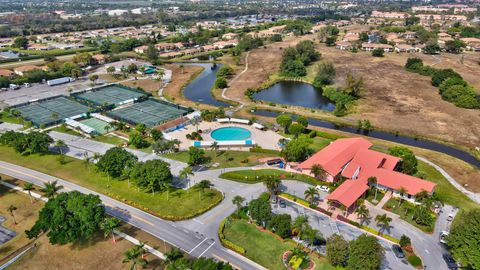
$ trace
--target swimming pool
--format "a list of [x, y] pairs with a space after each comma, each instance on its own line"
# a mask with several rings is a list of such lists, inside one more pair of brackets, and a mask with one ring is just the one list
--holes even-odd
[[252, 135], [250, 131], [244, 128], [236, 127], [222, 127], [224, 128], [219, 128], [212, 131], [210, 135], [211, 135], [212, 139], [219, 141], [227, 141], [244, 140], [248, 139]]

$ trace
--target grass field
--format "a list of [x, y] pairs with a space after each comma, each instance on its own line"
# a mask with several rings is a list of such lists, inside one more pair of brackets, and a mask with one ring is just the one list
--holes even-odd
[[[430, 233], [433, 232], [435, 222], [433, 222], [432, 226], [426, 226], [418, 224], [412, 219], [413, 217], [413, 213], [415, 206], [409, 202], [405, 201], [400, 204], [399, 205], [399, 200], [392, 198], [391, 197], [383, 207], [383, 209], [390, 211], [398, 215], [404, 220], [416, 227], [422, 230], [422, 231]], [[432, 218], [434, 216], [433, 212], [432, 214]]]
[[11, 123], [15, 124], [19, 124], [24, 125], [25, 123], [26, 122], [22, 119], [18, 117], [14, 117], [5, 112], [0, 112], [0, 121], [3, 122]]
[[[217, 168], [240, 167], [251, 166], [258, 165], [258, 159], [266, 157], [271, 157], [273, 154], [260, 153], [256, 153], [245, 151], [223, 151], [220, 150], [216, 151], [205, 151], [206, 155], [205, 156], [210, 159], [206, 165], [212, 168], [212, 169]], [[189, 156], [188, 151], [182, 151], [184, 152], [179, 152], [164, 154], [161, 156], [172, 159], [184, 162], [188, 162]], [[218, 166], [212, 166], [217, 163]]]
[[78, 131], [65, 127], [67, 126], [61, 125], [56, 127], [50, 130], [55, 131], [72, 135], [77, 136], [82, 136], [81, 133], [77, 132]]
[[[231, 223], [225, 226], [224, 233], [226, 239], [246, 249], [246, 257], [269, 269], [273, 269], [277, 270], [286, 269], [282, 261], [282, 256], [285, 251], [291, 250], [297, 245], [290, 242], [283, 242], [269, 233], [260, 231], [254, 225], [250, 224], [243, 220], [233, 220]], [[326, 270], [335, 269], [323, 258], [318, 258], [312, 254], [311, 259], [312, 257], [316, 265], [315, 270]]]
[[[108, 180], [107, 177], [95, 172], [95, 168], [91, 165], [85, 165], [83, 161], [75, 159], [69, 157], [65, 157], [67, 164], [61, 165], [57, 160], [57, 155], [50, 154], [41, 156], [39, 155], [23, 156], [14, 152], [10, 147], [0, 146], [0, 160], [6, 161], [64, 179], [101, 193], [106, 194], [116, 199], [123, 200], [129, 203], [134, 202], [139, 208], [151, 210], [158, 215], [167, 219], [185, 219], [184, 217], [202, 213], [207, 210], [207, 208], [220, 202], [222, 198], [221, 192], [211, 189], [207, 189], [204, 191], [199, 191], [194, 189], [184, 190], [181, 189], [169, 192], [156, 193], [154, 197], [151, 193], [147, 193], [140, 191], [132, 184], [129, 185], [128, 181]], [[173, 205], [177, 207], [170, 207]]]
[[271, 169], [261, 169], [259, 170], [242, 170], [236, 171], [226, 172], [220, 175], [220, 178], [246, 183], [257, 183], [263, 181], [257, 178], [257, 176], [277, 176], [281, 179], [296, 180], [307, 183], [313, 185], [320, 184], [321, 182], [312, 177], [303, 174], [289, 173], [281, 170]]

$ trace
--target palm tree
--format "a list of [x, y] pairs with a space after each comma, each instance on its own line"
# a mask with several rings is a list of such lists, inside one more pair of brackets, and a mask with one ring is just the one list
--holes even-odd
[[111, 235], [113, 243], [117, 242], [116, 241], [114, 231], [114, 229], [120, 226], [120, 221], [117, 219], [113, 217], [109, 218], [105, 218], [100, 224], [100, 228], [104, 231], [104, 236], [105, 238]]
[[376, 186], [377, 182], [377, 178], [375, 177], [369, 177], [367, 181], [368, 181], [368, 183], [372, 188], [375, 187], [375, 200], [377, 200], [377, 194], [378, 188]]
[[271, 195], [275, 194], [278, 190], [279, 187], [281, 183], [281, 181], [278, 177], [274, 176], [272, 177], [265, 177], [264, 181], [263, 182], [266, 187]]
[[416, 201], [423, 203], [426, 203], [429, 196], [428, 192], [426, 190], [422, 189], [422, 191], [421, 191], [416, 194], [415, 195]]
[[314, 204], [315, 196], [318, 195], [318, 191], [313, 187], [309, 187], [304, 193], [305, 197], [305, 199], [310, 200], [310, 204], [312, 205]]
[[403, 197], [406, 192], [407, 194], [407, 189], [403, 187], [401, 187], [398, 189], [399, 195], [400, 193], [400, 198], [398, 206], [400, 206], [400, 205], [403, 201]]
[[370, 218], [370, 216], [369, 209], [364, 205], [360, 205], [355, 211], [355, 212], [361, 221], [362, 226], [364, 222]]
[[23, 189], [28, 192], [29, 197], [32, 204], [33, 204], [33, 199], [31, 193], [32, 190], [34, 190], [34, 187], [32, 183], [25, 183]]
[[315, 178], [320, 179], [324, 178], [326, 176], [326, 172], [321, 165], [317, 164], [314, 164], [311, 169], [311, 173], [313, 174]]
[[192, 175], [193, 177], [194, 174], [192, 170], [192, 167], [189, 166], [184, 168], [180, 171], [179, 175], [181, 179], [182, 178], [186, 180], [187, 180], [188, 185], [190, 182], [188, 180], [189, 175]]
[[174, 248], [170, 251], [165, 253], [165, 259], [163, 262], [164, 265], [167, 266], [173, 263], [179, 259], [184, 257], [182, 251], [176, 248]]
[[55, 147], [58, 148], [59, 151], [61, 155], [65, 154], [63, 152], [63, 148], [67, 146], [65, 142], [62, 140], [57, 140], [55, 144]]
[[196, 185], [197, 188], [203, 190], [209, 188], [214, 185], [208, 180], [203, 180], [201, 181], [197, 184]]
[[292, 229], [296, 230], [298, 233], [298, 237], [301, 238], [301, 235], [305, 229], [308, 225], [308, 218], [307, 216], [299, 215], [301, 216], [297, 216], [297, 217], [294, 221], [292, 227]]
[[133, 247], [127, 250], [124, 254], [124, 258], [122, 262], [123, 263], [129, 263], [130, 261], [131, 265], [130, 270], [135, 270], [137, 269], [137, 265], [141, 267], [142, 268], [146, 266], [147, 264], [147, 260], [143, 257], [145, 253], [144, 247], [144, 243], [140, 242], [140, 244], [136, 245]]
[[45, 193], [45, 197], [49, 198], [47, 199], [51, 199], [53, 198], [57, 195], [59, 190], [63, 189], [63, 186], [61, 185], [57, 185], [57, 180], [54, 180], [56, 181], [45, 183], [43, 188], [40, 190]]
[[217, 151], [219, 148], [218, 142], [216, 141], [215, 141], [211, 144], [210, 149], [213, 151]]
[[377, 221], [377, 225], [381, 226], [381, 235], [390, 225], [390, 223], [392, 220], [393, 219], [385, 214], [381, 215], [377, 215], [375, 218], [376, 223]]
[[17, 210], [17, 207], [13, 205], [10, 205], [7, 210], [11, 213], [10, 214], [12, 217], [14, 221], [14, 224], [17, 224], [14, 213], [15, 210]]
[[241, 207], [242, 205], [245, 200], [246, 199], [239, 195], [237, 195], [232, 199], [232, 203], [237, 206], [237, 212]]
[[93, 152], [92, 161], [95, 162], [97, 162], [100, 158], [101, 160], [102, 155], [99, 153], [95, 152], [94, 154]]

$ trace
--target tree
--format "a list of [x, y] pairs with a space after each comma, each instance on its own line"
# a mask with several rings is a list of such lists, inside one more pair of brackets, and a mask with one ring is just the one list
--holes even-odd
[[293, 222], [292, 228], [297, 234], [299, 238], [301, 238], [303, 233], [308, 226], [309, 226], [308, 221], [308, 217], [303, 215], [298, 215]]
[[136, 131], [134, 131], [129, 134], [129, 145], [131, 145], [138, 149], [140, 149], [148, 147], [150, 144], [142, 135], [142, 134]]
[[288, 128], [292, 123], [292, 119], [290, 115], [282, 114], [276, 117], [276, 123], [280, 125], [284, 130], [285, 133], [287, 133]]
[[403, 248], [405, 248], [411, 245], [411, 239], [407, 236], [403, 234], [402, 234], [401, 238], [400, 236], [399, 245]]
[[55, 181], [46, 183], [44, 185], [44, 189], [43, 187], [40, 191], [44, 193], [45, 197], [49, 198], [47, 199], [52, 199], [56, 197], [54, 196], [57, 196], [59, 190], [63, 189], [63, 187], [62, 185], [58, 185], [58, 181], [56, 179]]
[[16, 48], [25, 49], [28, 47], [28, 43], [29, 43], [28, 39], [24, 36], [18, 36], [20, 37], [16, 37], [13, 42], [12, 47]]
[[313, 187], [309, 187], [308, 189], [304, 191], [305, 199], [309, 200], [311, 205], [313, 205], [315, 200], [315, 196], [319, 195], [318, 194], [318, 191]]
[[345, 85], [343, 91], [343, 92], [356, 98], [359, 98], [364, 89], [364, 86], [363, 77], [358, 77], [353, 74], [354, 73], [348, 72], [346, 78]]
[[277, 215], [273, 215], [270, 220], [268, 224], [269, 231], [270, 230], [274, 232], [278, 235], [283, 238], [287, 238], [291, 236], [291, 227], [292, 223], [291, 216], [288, 214], [281, 214]]
[[137, 157], [131, 153], [120, 147], [113, 147], [106, 151], [106, 153], [102, 156], [100, 158], [96, 164], [97, 168], [101, 171], [114, 178], [122, 176], [123, 173], [126, 166], [132, 162], [137, 162]]
[[347, 270], [375, 270], [380, 269], [381, 264], [383, 255], [383, 249], [374, 236], [367, 236], [366, 234], [362, 234], [356, 239], [350, 242], [349, 249], [349, 256], [347, 266]]
[[150, 131], [150, 135], [154, 141], [157, 141], [163, 138], [163, 133], [159, 129], [153, 128]]
[[376, 220], [377, 225], [381, 227], [380, 233], [383, 234], [383, 233], [386, 229], [390, 227], [390, 223], [392, 220], [392, 218], [388, 216], [386, 215], [388, 214], [385, 214], [381, 215], [377, 215], [375, 218], [375, 222]]
[[361, 225], [362, 224], [370, 218], [370, 214], [369, 210], [366, 206], [362, 204], [357, 208], [356, 208], [355, 212], [361, 221]]
[[208, 180], [201, 180], [200, 182], [195, 185], [195, 187], [201, 190], [204, 190], [209, 188], [213, 186], [213, 184]]
[[313, 174], [315, 178], [320, 179], [324, 179], [326, 175], [326, 172], [321, 165], [317, 164], [314, 164], [311, 168], [311, 173]]
[[116, 71], [115, 67], [111, 66], [108, 66], [106, 69], [107, 73], [111, 75]]
[[219, 77], [215, 80], [214, 84], [215, 88], [220, 89], [227, 88], [228, 86], [228, 84], [225, 78], [223, 77]]
[[32, 190], [34, 190], [34, 187], [32, 183], [27, 183], [29, 182], [25, 183], [23, 189], [28, 192], [29, 198], [30, 198], [30, 202], [33, 203], [33, 199], [31, 193]]
[[296, 121], [297, 123], [301, 125], [305, 128], [307, 128], [309, 124], [308, 121], [308, 119], [307, 118], [303, 116], [299, 116]]
[[407, 193], [407, 189], [402, 186], [402, 187], [399, 188], [398, 191], [400, 195], [399, 204], [398, 203], [399, 207], [401, 203], [402, 203], [404, 199], [404, 194]]
[[279, 178], [276, 176], [265, 176], [263, 180], [263, 183], [268, 190], [271, 195], [276, 194], [280, 186], [281, 182], [280, 178]]
[[334, 63], [322, 61], [321, 63], [317, 65], [316, 70], [316, 75], [314, 79], [313, 85], [316, 87], [321, 88], [326, 85], [329, 85], [333, 83], [336, 75], [336, 70], [333, 64]]
[[327, 258], [330, 263], [333, 266], [345, 266], [349, 253], [349, 244], [342, 236], [337, 234], [333, 234], [330, 238], [327, 239], [326, 248], [326, 252]]
[[466, 43], [463, 41], [459, 39], [452, 39], [454, 40], [449, 40], [445, 42], [445, 50], [448, 52], [457, 54], [461, 52], [463, 48], [467, 47], [466, 46]]
[[232, 203], [237, 207], [237, 211], [241, 208], [243, 203], [245, 200], [245, 198], [239, 195], [237, 195], [232, 199]]
[[413, 212], [413, 214], [412, 218], [416, 223], [420, 225], [429, 226], [433, 225], [434, 221], [434, 217], [433, 219], [432, 214], [425, 206], [416, 206]]
[[371, 188], [375, 188], [375, 200], [377, 200], [377, 194], [378, 190], [377, 185], [376, 187], [378, 180], [377, 182], [377, 178], [373, 176], [374, 177], [369, 177], [367, 180], [369, 185]]
[[288, 128], [288, 131], [289, 133], [294, 135], [295, 139], [296, 138], [301, 134], [302, 134], [304, 130], [304, 126], [300, 124], [296, 123], [292, 123]]
[[429, 55], [438, 54], [441, 50], [441, 49], [439, 45], [436, 41], [429, 41], [431, 42], [427, 42], [423, 51], [426, 54], [431, 54]]
[[193, 167], [188, 166], [184, 168], [179, 172], [179, 177], [183, 179], [188, 180], [189, 175], [194, 175], [192, 168]]
[[46, 233], [51, 244], [62, 244], [72, 243], [81, 240], [87, 240], [92, 238], [99, 229], [100, 224], [103, 220], [105, 216], [105, 210], [98, 195], [87, 194], [83, 194], [77, 191], [73, 191], [60, 194], [56, 197], [48, 201], [40, 212], [38, 219], [32, 228], [26, 231], [27, 237], [30, 239], [38, 237], [41, 232]]
[[414, 175], [418, 171], [417, 167], [418, 163], [417, 159], [414, 154], [411, 150], [405, 147], [397, 146], [398, 147], [393, 147], [389, 149], [389, 153], [394, 156], [399, 157], [403, 160], [401, 160], [400, 168], [401, 172], [411, 175]]
[[116, 241], [115, 236], [114, 229], [120, 226], [120, 222], [117, 218], [113, 217], [109, 217], [111, 218], [105, 218], [100, 224], [100, 229], [104, 232], [104, 236], [105, 238], [111, 235], [113, 243], [117, 242]]
[[159, 52], [156, 47], [152, 44], [149, 44], [145, 53], [147, 58], [150, 62], [154, 63], [158, 60], [159, 56]]
[[140, 242], [140, 244], [136, 245], [133, 247], [127, 250], [124, 254], [124, 258], [122, 262], [123, 263], [131, 263], [131, 265], [130, 269], [132, 270], [137, 269], [137, 265], [143, 268], [147, 265], [147, 261], [144, 257], [145, 252], [144, 247], [144, 243]]
[[12, 218], [14, 222], [14, 224], [17, 224], [17, 222], [15, 218], [14, 211], [18, 210], [17, 209], [17, 207], [13, 205], [10, 205], [7, 210], [8, 210], [8, 211], [12, 217]]
[[173, 177], [170, 170], [170, 165], [164, 161], [157, 159], [152, 160], [148, 160], [144, 162], [140, 162], [136, 164], [133, 168], [130, 175], [135, 182], [137, 186], [149, 191], [153, 194], [157, 191], [166, 189], [164, 187], [172, 184]]
[[199, 148], [194, 147], [190, 147], [189, 150], [189, 159], [188, 163], [190, 166], [194, 166], [203, 164], [207, 161], [205, 155], [205, 151]]
[[64, 154], [63, 149], [67, 147], [67, 144], [62, 140], [57, 140], [55, 144], [55, 146], [59, 151], [62, 156]]
[[211, 151], [217, 151], [219, 148], [218, 142], [216, 141], [214, 141], [211, 145], [210, 147]]
[[269, 201], [261, 198], [259, 198], [251, 201], [248, 206], [249, 210], [250, 216], [256, 223], [265, 227], [268, 223], [272, 216], [271, 210], [272, 211]]
[[98, 80], [99, 76], [95, 74], [93, 74], [88, 77], [90, 81], [91, 81], [93, 85], [95, 85], [97, 80]]
[[457, 218], [453, 224], [447, 240], [447, 244], [452, 255], [457, 261], [461, 261], [463, 267], [467, 269], [479, 269], [480, 263], [480, 249], [478, 248], [480, 245], [480, 209], [477, 208], [461, 214], [461, 217]]
[[372, 56], [377, 57], [384, 57], [384, 52], [385, 52], [384, 50], [380, 48], [375, 48], [377, 49], [372, 50]]
[[285, 158], [288, 161], [298, 162], [303, 161], [313, 152], [310, 148], [311, 140], [308, 138], [303, 137], [299, 137], [290, 141], [282, 150], [281, 152], [281, 156]]
[[228, 77], [234, 74], [234, 72], [233, 68], [227, 65], [223, 65], [218, 71], [216, 75], [218, 77]]

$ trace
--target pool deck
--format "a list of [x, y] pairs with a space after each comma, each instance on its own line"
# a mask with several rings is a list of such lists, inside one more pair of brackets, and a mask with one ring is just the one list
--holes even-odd
[[[235, 124], [229, 123], [225, 123], [209, 122], [203, 121], [198, 125], [198, 129], [204, 132], [201, 134], [204, 141], [210, 141], [214, 140], [210, 136], [210, 132], [218, 128], [225, 127], [237, 127], [244, 128], [250, 131], [251, 135], [250, 139], [254, 140], [256, 144], [265, 149], [269, 149], [280, 150], [277, 144], [280, 138], [284, 138], [276, 133], [270, 130], [265, 131], [259, 130], [250, 125]], [[178, 130], [168, 133], [168, 135], [180, 141], [180, 150], [187, 150], [192, 144], [193, 140], [186, 139], [186, 135], [191, 133], [197, 130], [196, 126], [192, 125], [188, 125], [183, 129]], [[241, 150], [248, 151], [249, 147], [229, 147], [225, 149], [232, 150]]]

